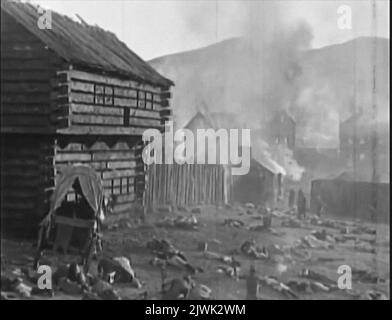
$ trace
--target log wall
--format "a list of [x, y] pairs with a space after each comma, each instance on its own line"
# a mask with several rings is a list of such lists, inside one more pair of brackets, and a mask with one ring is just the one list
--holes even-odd
[[0, 173], [1, 185], [1, 219], [2, 233], [7, 233], [26, 235], [35, 231], [39, 220], [47, 213], [48, 207], [48, 200], [53, 189], [54, 185], [53, 174], [54, 176], [53, 163], [53, 140], [44, 136], [29, 136], [10, 134], [3, 134], [1, 138], [2, 142], [1, 146], [2, 150]]
[[65, 134], [75, 134], [142, 135], [144, 131], [149, 128], [163, 129], [164, 121], [171, 118], [171, 110], [168, 103], [170, 92], [151, 85], [130, 80], [123, 80], [116, 78], [94, 74], [78, 70], [59, 71], [53, 84], [57, 91], [55, 99], [57, 103], [57, 109], [63, 110], [68, 118], [68, 128], [57, 132]]

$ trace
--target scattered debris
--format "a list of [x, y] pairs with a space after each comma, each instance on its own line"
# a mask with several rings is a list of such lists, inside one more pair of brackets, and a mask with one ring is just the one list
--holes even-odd
[[161, 206], [163, 207], [158, 207], [157, 210], [158, 212], [163, 213], [171, 213], [173, 211], [171, 206]]
[[385, 279], [382, 278], [376, 274], [376, 273], [366, 269], [362, 269], [352, 268], [352, 279], [359, 282], [366, 283], [371, 283], [375, 284], [380, 283], [384, 283]]
[[388, 300], [387, 296], [383, 293], [378, 291], [372, 290], [370, 290], [366, 292], [366, 295], [365, 295], [368, 300]]
[[223, 223], [223, 226], [227, 226], [237, 228], [241, 228], [245, 226], [245, 223], [242, 221], [237, 219], [227, 218], [229, 219], [225, 219]]
[[249, 202], [250, 203], [246, 203], [245, 206], [246, 208], [251, 209], [255, 209], [255, 205], [254, 204]]
[[178, 228], [188, 230], [198, 230], [199, 228], [199, 223], [195, 216], [193, 214], [191, 217], [179, 216], [172, 218], [174, 217], [166, 217], [161, 220], [157, 222], [157, 225], [161, 227], [174, 228]]
[[200, 207], [196, 207], [191, 209], [191, 213], [200, 214], [201, 214], [202, 210]]
[[24, 281], [20, 279], [18, 279], [19, 283], [15, 286], [14, 291], [18, 293], [18, 294], [24, 298], [30, 298], [32, 290], [32, 287], [29, 286], [22, 282]]
[[281, 222], [281, 226], [283, 227], [292, 228], [303, 228], [303, 222], [296, 218], [291, 217], [287, 219], [286, 219]]
[[164, 300], [187, 300], [191, 291], [195, 286], [195, 282], [190, 276], [186, 276], [181, 279], [177, 278], [167, 281], [163, 284], [162, 293], [163, 293], [162, 298]]
[[189, 296], [189, 300], [212, 300], [212, 290], [207, 286], [203, 284], [196, 284], [191, 290]]
[[188, 207], [182, 206], [178, 206], [177, 209], [179, 212], [189, 212], [189, 211]]
[[60, 279], [59, 280], [58, 285], [61, 291], [62, 291], [67, 294], [72, 295], [78, 295], [83, 293], [83, 289], [82, 289], [81, 285], [80, 285], [74, 281], [72, 281], [69, 279], [64, 277]]

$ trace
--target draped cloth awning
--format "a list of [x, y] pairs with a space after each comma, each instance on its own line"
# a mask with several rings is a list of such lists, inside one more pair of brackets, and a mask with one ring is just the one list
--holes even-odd
[[101, 178], [99, 176], [91, 167], [81, 166], [69, 166], [64, 169], [56, 181], [56, 186], [51, 198], [49, 214], [45, 217], [41, 224], [49, 222], [51, 217], [60, 206], [70, 188], [74, 185], [75, 181], [79, 182], [81, 191], [86, 199], [88, 203], [97, 216], [100, 212], [104, 197], [104, 192]]

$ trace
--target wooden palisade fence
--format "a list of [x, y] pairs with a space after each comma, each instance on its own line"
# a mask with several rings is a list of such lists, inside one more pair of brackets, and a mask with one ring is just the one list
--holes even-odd
[[191, 164], [153, 164], [147, 166], [146, 175], [147, 179], [144, 200], [144, 205], [148, 208], [152, 208], [164, 205], [189, 206], [194, 206], [204, 204], [222, 204], [224, 201], [225, 175], [224, 168], [219, 165]]

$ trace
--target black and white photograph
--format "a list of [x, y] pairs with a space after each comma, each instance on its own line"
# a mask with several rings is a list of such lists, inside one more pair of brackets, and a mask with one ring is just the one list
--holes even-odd
[[212, 315], [249, 317], [248, 300], [390, 300], [390, 81], [390, 1], [384, 0], [44, 0], [1, 0], [1, 120], [0, 171], [1, 223], [1, 300], [144, 300], [140, 313], [148, 318], [208, 317]]

